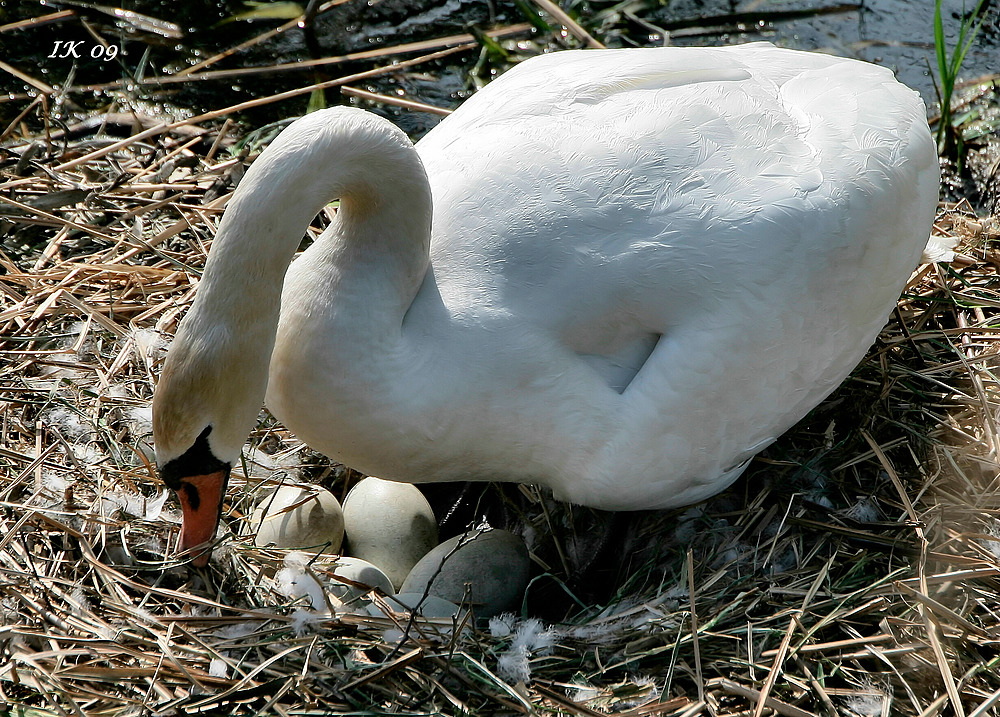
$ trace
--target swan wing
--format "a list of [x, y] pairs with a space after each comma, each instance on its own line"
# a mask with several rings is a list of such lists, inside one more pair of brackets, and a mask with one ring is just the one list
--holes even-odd
[[527, 62], [490, 84], [417, 144], [432, 184], [435, 208], [431, 253], [439, 293], [454, 322], [483, 326], [493, 317], [509, 316], [564, 345], [623, 397], [618, 434], [603, 449], [608, 467], [627, 453], [629, 466], [644, 476], [640, 485], [623, 488], [609, 468], [606, 485], [578, 481], [563, 494], [575, 501], [621, 508], [685, 503], [715, 492], [739, 474], [746, 460], [801, 417], [842, 381], [871, 345], [927, 239], [937, 193], [937, 160], [919, 97], [875, 65], [759, 44], [732, 48], [564, 52]]
[[[431, 179], [435, 210], [432, 256], [442, 294], [453, 311], [510, 311], [549, 327], [583, 349], [601, 315], [621, 324], [623, 309], [658, 331], [691, 314], [693, 298], [713, 309], [719, 300], [785, 274], [796, 253], [804, 270], [827, 272], [826, 257], [886, 239], [856, 237], [851, 220], [879, 209], [932, 164], [933, 149], [912, 126], [924, 120], [921, 100], [879, 66], [757, 44], [732, 48], [562, 52], [523, 64], [478, 93], [417, 145]], [[913, 264], [913, 246], [900, 263]]]

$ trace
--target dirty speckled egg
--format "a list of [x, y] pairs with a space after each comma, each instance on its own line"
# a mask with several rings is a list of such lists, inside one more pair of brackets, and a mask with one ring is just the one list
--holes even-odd
[[332, 493], [319, 487], [305, 487], [285, 485], [259, 503], [251, 518], [251, 527], [257, 530], [254, 542], [257, 547], [270, 546], [289, 549], [313, 550], [318, 552], [335, 553], [341, 548], [344, 532], [344, 521], [343, 512], [339, 503]]
[[368, 477], [359, 482], [349, 493], [344, 502], [344, 517], [347, 540], [347, 553], [376, 565], [389, 577], [396, 589], [400, 586], [413, 565], [437, 544], [437, 525], [432, 509], [423, 495], [414, 485], [383, 480], [375, 477]]
[[[333, 582], [330, 590], [340, 599], [346, 603], [357, 599], [367, 594], [369, 590], [349, 583], [357, 583], [368, 588], [376, 588], [380, 590], [386, 595], [392, 595], [394, 591], [392, 583], [382, 570], [369, 562], [356, 557], [342, 556], [337, 559], [335, 564], [331, 570]], [[337, 579], [342, 579], [349, 582], [344, 582]]]
[[457, 536], [442, 543], [427, 554], [414, 566], [400, 589], [401, 594], [422, 593], [433, 578], [430, 594], [461, 605], [466, 592], [466, 584], [470, 584], [470, 599], [478, 616], [483, 617], [518, 609], [529, 580], [530, 564], [527, 548], [521, 538], [507, 531], [489, 530], [484, 532]]

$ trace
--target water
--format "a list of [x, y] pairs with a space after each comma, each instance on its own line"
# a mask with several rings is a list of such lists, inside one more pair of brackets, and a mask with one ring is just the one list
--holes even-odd
[[[790, 48], [822, 51], [873, 62], [893, 69], [901, 81], [920, 92], [928, 104], [936, 101], [932, 76], [928, 64], [936, 70], [933, 23], [935, 0], [865, 0], [859, 10], [832, 14], [822, 14], [800, 19], [773, 23], [763, 31], [732, 34], [725, 39], [735, 42], [765, 39]], [[972, 78], [1000, 72], [1000, 8], [995, 7], [988, 11], [988, 17], [964, 64], [963, 77]], [[944, 0], [942, 5], [946, 38], [949, 47], [954, 47], [963, 13], [963, 0]], [[670, 3], [668, 10], [685, 6], [694, 12], [700, 7], [707, 13], [727, 12], [730, 3], [725, 1], [703, 2], [689, 0]], [[760, 9], [786, 10], [822, 6], [816, 3], [767, 2]]]
[[[934, 0], [863, 0], [859, 8], [833, 13], [816, 12], [837, 2], [770, 0], [638, 0], [628, 3], [592, 0], [585, 6], [577, 1], [584, 24], [600, 18], [599, 34], [611, 46], [658, 45], [668, 36], [674, 45], [709, 45], [766, 40], [788, 47], [824, 51], [874, 62], [893, 68], [903, 82], [920, 91], [929, 105], [936, 101], [930, 66], [936, 66], [933, 43]], [[47, 86], [92, 85], [120, 80], [171, 74], [279, 24], [282, 20], [218, 23], [245, 9], [238, 0], [180, 3], [164, 0], [118, 0], [124, 8], [177, 24], [183, 34], [177, 39], [128, 24], [96, 9], [0, 0], [1, 23], [72, 7], [109, 43], [120, 47], [120, 55], [101, 54], [78, 18], [0, 35], [0, 56]], [[511, 0], [383, 0], [372, 4], [355, 0], [321, 15], [315, 25], [319, 54], [325, 57], [466, 32], [470, 25], [485, 27], [525, 22], [525, 13]], [[372, 67], [373, 63], [354, 62], [317, 71], [255, 76], [234, 81], [191, 82], [179, 85], [137, 85], [133, 89], [70, 94], [55, 101], [55, 109], [66, 114], [117, 104], [137, 107], [149, 113], [195, 114]], [[468, 52], [397, 75], [370, 81], [361, 87], [389, 94], [399, 93], [444, 107], [456, 107], [475, 87], [469, 75], [480, 58], [478, 52]], [[289, 62], [310, 57], [306, 34], [296, 29], [209, 68], [218, 69]], [[1000, 72], [1000, 9], [993, 2], [987, 20], [965, 62], [964, 78]], [[306, 96], [249, 112], [244, 118], [252, 125], [304, 112]], [[377, 107], [417, 136], [438, 121], [433, 116]], [[736, 13], [758, 12], [765, 22], [736, 28], [732, 23], [699, 28], [697, 19]], [[964, 0], [943, 0], [948, 44], [954, 45]], [[0, 71], [0, 94], [24, 95], [25, 85], [20, 79]], [[9, 122], [25, 105], [24, 99], [0, 103], [0, 121]], [[535, 35], [525, 53], [558, 48], [558, 41]], [[79, 58], [64, 56], [54, 50], [55, 43], [80, 42]], [[484, 81], [503, 61], [479, 69]], [[671, 33], [660, 30], [679, 24], [689, 25]], [[337, 91], [330, 91], [328, 102], [340, 102]], [[794, 11], [805, 11], [806, 17], [787, 18]]]
[[[902, 81], [920, 92], [929, 106], [937, 101], [931, 67], [936, 68], [933, 25], [934, 0], [860, 0], [858, 9], [816, 14], [815, 10], [837, 6], [837, 2], [791, 2], [780, 0], [670, 0], [664, 3], [653, 1], [632, 3], [626, 10], [611, 15], [607, 10], [623, 4], [591, 2], [592, 12], [581, 17], [585, 22], [596, 15], [605, 15], [601, 35], [609, 46], [662, 45], [666, 36], [674, 45], [714, 45], [765, 40], [790, 48], [822, 51], [878, 63], [894, 70]], [[325, 15], [318, 24], [321, 45], [332, 54], [464, 32], [470, 22], [486, 27], [496, 24], [523, 22], [526, 17], [512, 3], [465, 0], [385, 0], [371, 9], [354, 2]], [[965, 60], [963, 76], [972, 78], [1000, 72], [1000, 7], [988, 10], [987, 20]], [[470, 53], [452, 66], [462, 72], [441, 74], [442, 84], [409, 80], [407, 88], [430, 103], [456, 106], [468, 85], [464, 75], [477, 59]], [[675, 34], [654, 29], [683, 21], [745, 13], [755, 9], [764, 15], [803, 11], [806, 16], [796, 19], [777, 19], [737, 30], [731, 24], [720, 27], [685, 27]], [[944, 0], [942, 6], [948, 46], [954, 46], [963, 13], [963, 0]], [[372, 82], [374, 90], [407, 83], [406, 79], [389, 79]]]

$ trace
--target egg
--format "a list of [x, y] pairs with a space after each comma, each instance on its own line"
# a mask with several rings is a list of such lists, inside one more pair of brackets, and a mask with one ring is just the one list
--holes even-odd
[[[392, 595], [394, 591], [391, 581], [381, 569], [364, 560], [354, 557], [344, 556], [338, 558], [330, 571], [334, 582], [331, 587], [331, 591], [342, 601], [346, 603], [356, 600], [368, 593], [370, 588], [376, 588], [386, 595]], [[356, 583], [368, 588], [360, 587]]]
[[[425, 597], [421, 594], [407, 593], [402, 593], [386, 598], [385, 605], [394, 612], [412, 612], [415, 608], [418, 614], [426, 618], [450, 618], [459, 616], [462, 612], [458, 606], [447, 600], [431, 595]], [[373, 617], [385, 617], [386, 615], [375, 603], [366, 607], [366, 613]]]
[[432, 509], [423, 494], [413, 485], [383, 480], [375, 477], [368, 477], [359, 482], [349, 493], [344, 503], [344, 519], [347, 538], [347, 553], [376, 565], [391, 579], [394, 588], [398, 588], [416, 562], [437, 544], [437, 525]]
[[400, 594], [423, 594], [429, 582], [433, 581], [428, 593], [456, 604], [466, 602], [466, 585], [469, 584], [469, 598], [478, 616], [484, 617], [519, 608], [529, 579], [530, 563], [527, 548], [520, 537], [504, 530], [488, 530], [454, 537], [440, 544], [421, 559], [413, 568], [399, 590]]
[[270, 546], [287, 549], [311, 550], [315, 552], [337, 553], [341, 547], [344, 533], [344, 518], [341, 506], [333, 494], [322, 488], [285, 485], [259, 503], [251, 518], [251, 526], [257, 530], [254, 543], [258, 547]]

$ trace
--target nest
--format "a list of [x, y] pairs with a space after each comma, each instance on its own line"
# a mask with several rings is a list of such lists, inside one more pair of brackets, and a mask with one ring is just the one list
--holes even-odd
[[[255, 144], [209, 116], [163, 126], [132, 115], [111, 120], [139, 124], [118, 141], [91, 127], [78, 136], [53, 130], [31, 135], [10, 128], [0, 200], [0, 523], [0, 713], [80, 715], [279, 713], [662, 715], [882, 715], [987, 714], [1000, 700], [997, 653], [1000, 636], [1000, 498], [998, 494], [998, 224], [962, 202], [941, 205], [935, 232], [944, 242], [936, 261], [916, 270], [880, 340], [845, 385], [760, 457], [734, 487], [700, 506], [679, 511], [613, 516], [558, 504], [535, 489], [488, 488], [488, 497], [529, 540], [536, 574], [520, 614], [486, 621], [427, 620], [389, 610], [379, 618], [316, 608], [279, 579], [290, 556], [248, 541], [249, 496], [227, 504], [225, 521], [233, 530], [206, 571], [196, 571], [173, 558], [180, 513], [151, 465], [149, 403], [165, 347], [194, 293], [222, 209]], [[357, 476], [314, 455], [265, 413], [232, 484], [245, 496], [292, 473], [343, 494]], [[300, 568], [323, 583], [333, 565], [319, 560]], [[602, 524], [614, 538], [596, 547], [587, 538]]]

